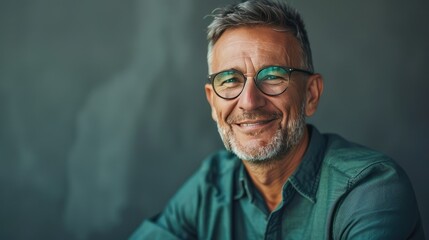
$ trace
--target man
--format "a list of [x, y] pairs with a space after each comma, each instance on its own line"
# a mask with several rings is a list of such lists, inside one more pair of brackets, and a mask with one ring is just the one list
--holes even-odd
[[250, 1], [218, 9], [208, 29], [209, 48], [208, 52], [209, 82], [205, 87], [206, 95], [221, 137], [228, 151], [221, 151], [209, 157], [198, 171], [179, 191], [161, 214], [144, 222], [131, 239], [425, 239], [413, 190], [405, 172], [389, 158], [379, 153], [345, 140], [337, 135], [320, 134], [314, 126], [306, 125], [305, 118], [315, 114], [323, 89], [323, 80], [320, 74], [314, 73], [309, 43], [302, 19], [297, 12], [282, 2], [264, 0], [260, 1]]

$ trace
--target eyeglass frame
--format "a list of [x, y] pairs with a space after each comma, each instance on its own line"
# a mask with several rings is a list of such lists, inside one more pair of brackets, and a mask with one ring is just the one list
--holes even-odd
[[[211, 74], [208, 75], [208, 79], [213, 89], [217, 96], [223, 99], [228, 100], [232, 100], [240, 96], [244, 89], [245, 85], [246, 85], [248, 76], [247, 76], [242, 72], [236, 69], [233, 68], [224, 70]], [[215, 86], [214, 85], [214, 78], [219, 74], [227, 71], [231, 71], [232, 70], [244, 76], [244, 82], [243, 86], [241, 90], [237, 95], [237, 96], [229, 98], [221, 96], [216, 90]], [[277, 94], [268, 94], [261, 90], [259, 86], [256, 81], [256, 78], [262, 70], [264, 70], [270, 67], [278, 67], [282, 68], [287, 71], [289, 76], [288, 81], [290, 81], [292, 73], [295, 71], [296, 72], [300, 72], [312, 75], [315, 73], [313, 72], [297, 68], [294, 68], [286, 66], [273, 65], [269, 65], [259, 69], [256, 73], [252, 78], [255, 84], [255, 85], [259, 91], [268, 96], [277, 96], [283, 93], [288, 89], [289, 85], [287, 86], [284, 90]]]

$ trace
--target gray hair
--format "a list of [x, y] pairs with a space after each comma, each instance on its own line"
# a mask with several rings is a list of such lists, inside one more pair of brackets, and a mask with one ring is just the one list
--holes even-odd
[[207, 30], [207, 38], [209, 42], [207, 58], [210, 68], [212, 50], [213, 46], [227, 29], [245, 26], [266, 25], [268, 26], [279, 27], [293, 34], [300, 43], [302, 59], [303, 63], [307, 70], [313, 72], [314, 70], [310, 45], [302, 18], [298, 12], [284, 2], [277, 0], [250, 0], [242, 3], [229, 5], [223, 8], [218, 8], [214, 10], [210, 16], [214, 18]]

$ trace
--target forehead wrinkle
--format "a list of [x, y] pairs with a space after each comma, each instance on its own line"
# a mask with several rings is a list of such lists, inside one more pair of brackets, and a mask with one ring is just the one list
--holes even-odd
[[[279, 48], [279, 46], [274, 44], [268, 44], [268, 46], [255, 46], [254, 42], [246, 41], [236, 41], [227, 44], [220, 49], [213, 49], [213, 58], [222, 59], [229, 59], [225, 61], [218, 62], [217, 66], [214, 67], [216, 71], [224, 70], [232, 68], [236, 68], [238, 70], [243, 71], [253, 70], [254, 73], [260, 68], [269, 65], [290, 65], [290, 59], [289, 55], [286, 50], [283, 46]], [[249, 45], [249, 47], [245, 47], [245, 51], [237, 51], [237, 49], [243, 49], [243, 44]], [[230, 56], [232, 51], [233, 57]], [[239, 45], [242, 48], [238, 48]]]
[[[271, 42], [265, 41], [243, 41], [235, 40], [237, 41], [232, 41], [228, 42], [222, 47], [221, 51], [227, 51], [230, 49], [234, 50], [247, 45], [246, 52], [241, 52], [243, 53], [254, 54], [258, 54], [258, 52], [266, 52], [277, 53], [280, 51], [283, 53], [287, 54], [287, 50], [284, 46], [280, 46], [277, 44]], [[218, 50], [217, 49], [215, 45], [215, 50]]]
[[[279, 65], [298, 68], [303, 67], [299, 42], [294, 36], [287, 32], [281, 32], [276, 29], [269, 29], [265, 27], [256, 28], [241, 27], [240, 28], [230, 29], [226, 31], [222, 35], [212, 46], [210, 50], [209, 70], [211, 73], [233, 68], [241, 71], [245, 71], [246, 65], [244, 58], [246, 57], [252, 60], [253, 67], [257, 70], [262, 67], [270, 65]], [[275, 34], [270, 33], [275, 32]]]

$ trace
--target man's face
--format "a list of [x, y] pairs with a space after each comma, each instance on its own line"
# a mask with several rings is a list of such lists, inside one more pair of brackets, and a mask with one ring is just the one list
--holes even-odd
[[232, 69], [239, 70], [247, 76], [247, 81], [243, 90], [237, 98], [230, 100], [226, 100], [217, 96], [210, 84], [206, 84], [206, 94], [212, 109], [212, 117], [216, 121], [220, 135], [227, 149], [232, 151], [243, 160], [258, 161], [276, 159], [280, 159], [294, 146], [298, 143], [303, 134], [305, 126], [305, 74], [293, 73], [287, 91], [277, 96], [267, 96], [257, 88], [252, 78], [262, 68], [270, 65], [285, 66], [299, 68], [303, 68], [298, 41], [287, 32], [275, 30], [271, 27], [263, 26], [243, 27], [226, 30], [213, 47], [210, 68], [211, 73]]

